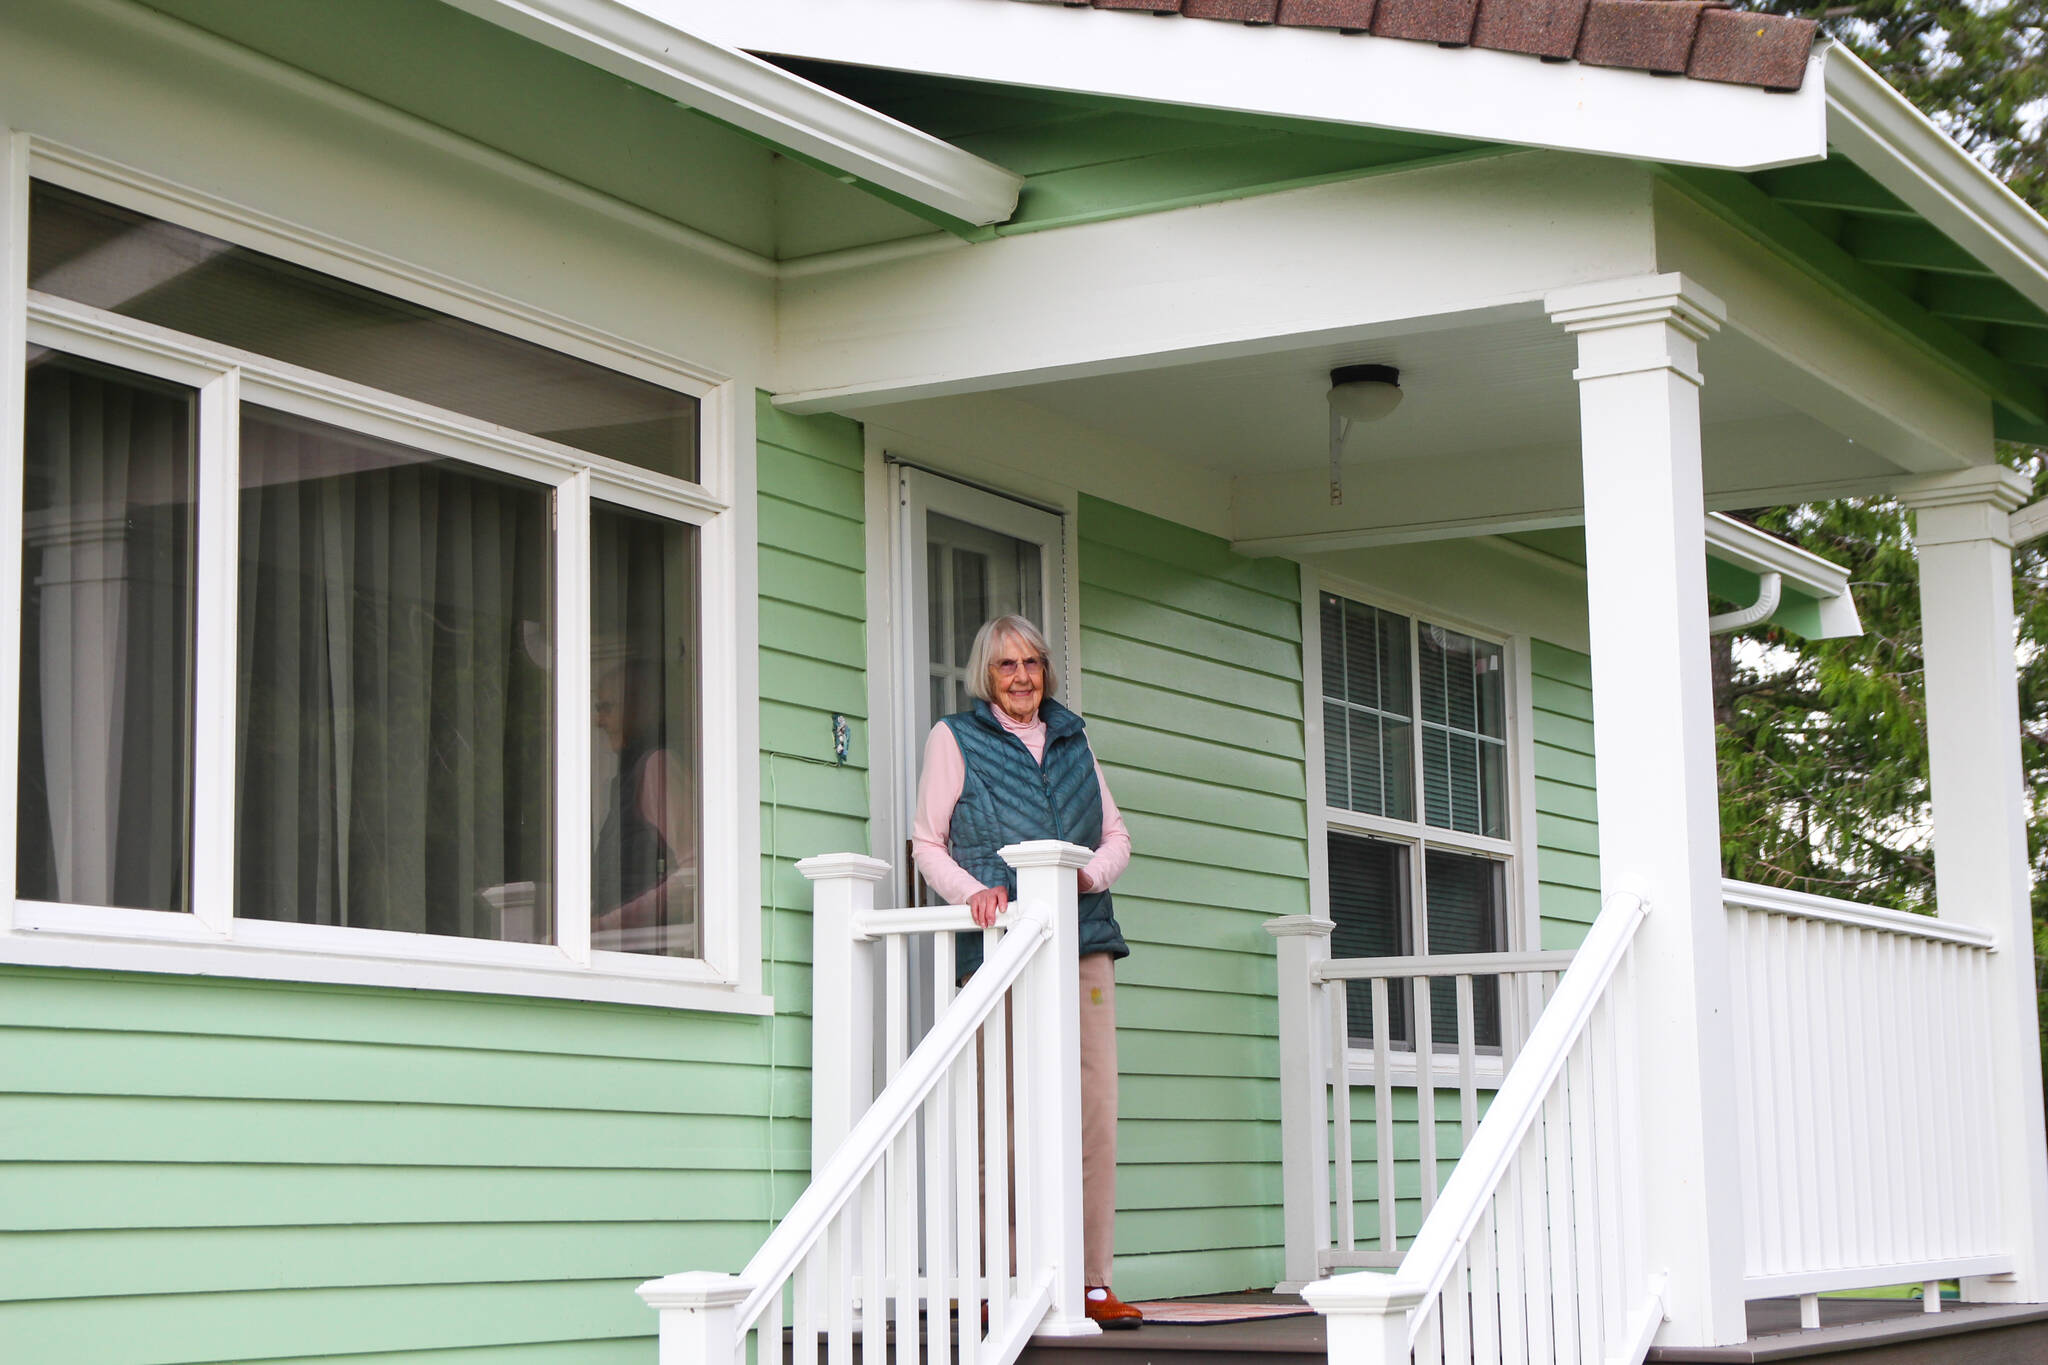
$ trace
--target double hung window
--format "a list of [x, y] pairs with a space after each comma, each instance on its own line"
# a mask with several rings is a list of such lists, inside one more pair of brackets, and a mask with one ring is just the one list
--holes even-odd
[[701, 482], [704, 382], [610, 367], [53, 184], [35, 182], [30, 199], [22, 480], [14, 928], [200, 942], [260, 951], [419, 959], [510, 969], [708, 982], [735, 980], [732, 924], [705, 915], [703, 537], [727, 509]]
[[[1331, 955], [1342, 959], [1504, 952], [1508, 946], [1510, 862], [1507, 705], [1502, 644], [1327, 592], [1319, 597], [1329, 907], [1334, 927]], [[1486, 1048], [1500, 1044], [1498, 984], [1482, 976], [1473, 982], [1476, 1042]], [[1456, 1043], [1455, 983], [1441, 979], [1431, 983], [1431, 1033], [1440, 1045]], [[1389, 1041], [1412, 1048], [1415, 1034], [1405, 983], [1389, 993]], [[1355, 1042], [1372, 1039], [1371, 993], [1361, 987], [1350, 991], [1350, 1033]]]

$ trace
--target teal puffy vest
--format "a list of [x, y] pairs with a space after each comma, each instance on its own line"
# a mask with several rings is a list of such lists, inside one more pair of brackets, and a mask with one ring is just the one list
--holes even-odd
[[[988, 702], [976, 700], [973, 710], [942, 718], [959, 746], [965, 769], [962, 791], [951, 815], [948, 840], [953, 858], [985, 887], [1005, 886], [1014, 900], [1017, 890], [1015, 873], [998, 853], [1006, 845], [1033, 840], [1058, 839], [1095, 849], [1101, 845], [1103, 818], [1101, 792], [1081, 717], [1050, 697], [1042, 702], [1039, 715], [1048, 728], [1042, 763], [1034, 760], [1021, 740], [1004, 729]], [[1114, 918], [1110, 893], [1103, 891], [1079, 896], [1079, 954], [1107, 952], [1117, 959], [1130, 952]], [[955, 939], [958, 973], [963, 977], [979, 966], [982, 956], [981, 935], [968, 932]]]

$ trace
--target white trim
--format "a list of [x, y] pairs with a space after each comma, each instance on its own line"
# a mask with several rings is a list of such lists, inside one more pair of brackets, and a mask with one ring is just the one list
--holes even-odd
[[296, 223], [39, 136], [31, 136], [31, 177], [117, 204], [349, 282], [392, 295], [645, 381], [697, 395], [729, 376], [560, 315]]
[[957, 220], [980, 226], [1003, 222], [1014, 213], [1023, 177], [751, 56], [685, 30], [674, 19], [655, 19], [642, 9], [613, 0], [449, 0], [456, 7], [789, 150], [843, 171]]
[[0, 619], [12, 624], [0, 628], [0, 879], [0, 943], [12, 929], [16, 862], [20, 693], [22, 587], [25, 485], [26, 310], [31, 139], [0, 125], [0, 603], [8, 604]]
[[[207, 976], [538, 997], [749, 1014], [771, 1014], [774, 1002], [760, 993], [680, 977], [620, 973], [607, 960], [604, 971], [577, 967], [548, 945], [493, 944], [489, 947], [555, 952], [557, 962], [515, 953], [498, 962], [446, 959], [405, 952], [375, 953], [363, 940], [339, 948], [328, 942], [293, 947], [217, 940], [198, 941], [188, 916], [166, 916], [186, 923], [153, 936], [138, 934], [116, 937], [103, 921], [84, 918], [68, 921], [56, 912], [73, 907], [36, 907], [23, 902], [16, 905], [17, 932], [0, 936], [0, 961], [15, 965]], [[372, 930], [332, 930], [340, 935], [372, 935]], [[270, 926], [274, 928], [321, 929], [326, 926]], [[260, 922], [240, 920], [238, 930]]]
[[1835, 1290], [1918, 1283], [1944, 1279], [2011, 1274], [2015, 1268], [2015, 1258], [2007, 1254], [1897, 1263], [1775, 1275], [1745, 1276], [1742, 1283], [1746, 1301], [1829, 1292]]
[[2048, 310], [2048, 223], [1843, 45], [1831, 42], [1821, 48], [1829, 143], [2036, 305]]
[[1138, 23], [1131, 15], [979, 0], [925, 0], [910, 16], [898, 0], [633, 0], [733, 47], [990, 82], [1685, 164], [1754, 169], [1825, 156], [1825, 106], [1814, 70], [1795, 94], [1696, 80], [1664, 80], [1639, 71], [1540, 62], [1519, 54], [1339, 35], [1321, 30], [1201, 22]]
[[1515, 788], [1514, 807], [1519, 816], [1512, 832], [1520, 884], [1515, 928], [1518, 932], [1510, 935], [1510, 945], [1527, 951], [1543, 948], [1538, 796], [1536, 786], [1533, 642], [1528, 634], [1517, 634], [1508, 638], [1508, 670], [1511, 735], [1512, 782]]
[[[739, 594], [750, 591], [752, 463], [739, 444], [753, 433], [736, 381], [586, 328], [140, 175], [109, 178], [104, 162], [58, 182], [282, 256], [697, 398], [701, 485], [666, 478], [517, 431], [55, 297], [28, 293], [23, 228], [7, 234], [18, 268], [0, 302], [12, 300], [0, 341], [25, 338], [198, 388], [202, 402], [194, 734], [193, 915], [1, 902], [13, 927], [0, 923], [0, 961], [515, 994], [757, 1013], [772, 1008], [761, 990], [758, 835], [741, 815], [757, 793], [743, 747], [756, 744], [754, 639]], [[556, 944], [505, 943], [233, 917], [233, 765], [234, 760], [236, 408], [245, 399], [527, 479], [552, 491], [556, 612]], [[588, 511], [593, 494], [698, 528], [699, 697], [706, 718], [698, 745], [704, 791], [733, 792], [736, 800], [704, 800], [700, 858], [700, 958], [674, 959], [592, 949], [589, 939], [589, 660], [579, 645], [589, 637]], [[4, 202], [14, 223], [25, 223], [27, 179], [45, 166], [45, 148], [16, 135]], [[3, 495], [19, 543], [21, 457], [17, 450]], [[19, 350], [0, 390], [19, 409], [22, 367]], [[0, 687], [18, 694], [19, 636], [5, 641], [15, 665]], [[5, 835], [11, 846], [13, 786], [8, 782]], [[18, 702], [0, 722], [11, 745]], [[20, 555], [0, 555], [17, 581]]]
[[591, 479], [587, 472], [577, 470], [558, 484], [551, 498], [555, 537], [555, 608], [552, 646], [555, 684], [555, 710], [554, 935], [560, 951], [572, 964], [586, 968], [592, 963], [591, 916], [593, 800], [591, 722], [594, 692], [589, 646], [591, 623]]
[[1726, 907], [1822, 921], [1901, 936], [1985, 949], [1997, 948], [1996, 935], [1989, 930], [1946, 919], [1942, 919], [1789, 890], [1724, 879], [1722, 893]]
[[237, 623], [240, 581], [238, 546], [240, 523], [240, 372], [230, 368], [202, 387], [198, 393], [195, 505], [197, 528], [194, 562], [194, 615], [191, 737], [190, 906], [197, 921], [218, 934], [230, 930], [235, 899], [236, 711], [239, 659]]
[[1328, 803], [1320, 626], [1321, 575], [1315, 565], [1299, 563], [1303, 712], [1310, 896], [1310, 915], [1319, 921], [1335, 923], [1329, 907], [1328, 831], [1331, 809]]

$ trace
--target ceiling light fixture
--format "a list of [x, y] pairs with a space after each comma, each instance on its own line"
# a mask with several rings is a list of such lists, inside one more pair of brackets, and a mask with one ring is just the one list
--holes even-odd
[[1329, 414], [1329, 472], [1331, 505], [1342, 504], [1341, 457], [1353, 422], [1375, 421], [1388, 415], [1400, 404], [1403, 395], [1397, 367], [1380, 364], [1363, 364], [1338, 367], [1330, 372], [1330, 388], [1327, 395]]

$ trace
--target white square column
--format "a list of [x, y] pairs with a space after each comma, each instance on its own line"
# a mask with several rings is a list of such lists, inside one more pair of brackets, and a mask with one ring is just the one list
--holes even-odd
[[1725, 912], [1722, 901], [1716, 765], [1708, 643], [1697, 343], [1719, 328], [1722, 303], [1675, 273], [1573, 287], [1545, 300], [1552, 319], [1577, 337], [1600, 855], [1602, 892], [1634, 891], [1650, 908], [1636, 938], [1636, 1107], [1644, 1186], [1646, 1265], [1627, 1267], [1630, 1280], [1665, 1273], [1667, 1322], [1656, 1338], [1659, 1345], [1702, 1346], [1738, 1343], [1747, 1337], [1742, 1282], [1744, 1252]]
[[2036, 1006], [2025, 786], [2021, 764], [2009, 517], [2030, 493], [2026, 479], [1995, 464], [1919, 480], [1898, 494], [1916, 519], [1938, 912], [1942, 918], [1988, 930], [1995, 936], [1991, 1036], [1977, 1041], [1990, 1061], [1996, 1106], [1997, 1180], [2006, 1244], [2018, 1261], [2011, 1278], [1965, 1280], [1964, 1297], [1981, 1301], [2048, 1302], [2048, 1145], [2044, 1145], [2043, 1091]]

